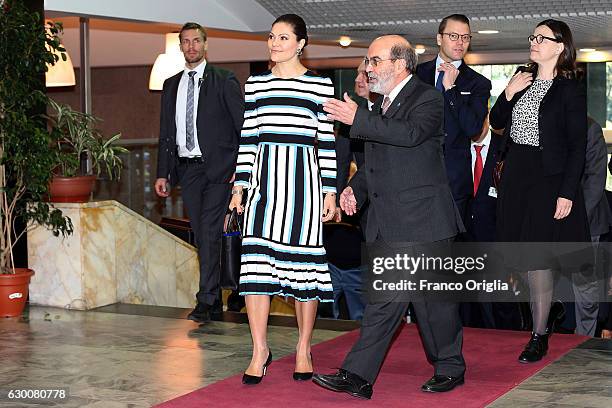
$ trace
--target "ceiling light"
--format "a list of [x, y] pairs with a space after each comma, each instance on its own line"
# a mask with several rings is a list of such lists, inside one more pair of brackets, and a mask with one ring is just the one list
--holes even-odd
[[[52, 65], [47, 63], [47, 71], [45, 75], [45, 83], [46, 87], [53, 87], [74, 86], [76, 83], [73, 65], [70, 57], [67, 51], [61, 52], [53, 49], [53, 52], [58, 58], [56, 62]], [[59, 48], [66, 48], [60, 43]], [[65, 60], [61, 57], [63, 52]], [[48, 51], [50, 49], [48, 45], [46, 45]]]
[[497, 30], [478, 30], [480, 31], [476, 31], [480, 34], [496, 34], [500, 32]]
[[423, 54], [426, 50], [427, 49], [423, 46], [421, 45], [417, 45], [416, 44], [415, 49], [416, 54]]
[[167, 33], [166, 38], [165, 53], [159, 54], [152, 68], [149, 83], [149, 90], [162, 90], [164, 81], [185, 68], [185, 60], [180, 48], [179, 33]]
[[350, 37], [346, 36], [342, 36], [339, 40], [339, 44], [343, 47], [347, 47], [352, 43], [352, 39]]
[[581, 52], [594, 52], [597, 50], [594, 48], [582, 48], [578, 50]]

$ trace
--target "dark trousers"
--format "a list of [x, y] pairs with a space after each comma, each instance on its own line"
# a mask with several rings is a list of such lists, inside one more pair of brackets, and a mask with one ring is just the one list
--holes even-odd
[[[430, 302], [413, 302], [412, 305], [415, 312], [422, 341], [428, 361], [434, 365], [434, 374], [458, 377], [465, 373], [465, 362], [462, 355], [462, 349], [463, 333], [457, 303]], [[387, 303], [367, 303], [361, 326], [360, 336], [350, 352], [345, 359], [342, 368], [361, 377], [372, 384], [375, 380], [379, 372], [390, 344], [409, 306], [409, 302], [391, 302]]]
[[211, 183], [206, 175], [202, 164], [196, 163], [192, 164], [179, 164], [178, 171], [184, 204], [187, 210], [190, 223], [195, 235], [199, 258], [200, 269], [199, 290], [196, 296], [198, 302], [211, 305], [218, 299], [220, 302], [219, 293], [220, 261], [221, 239], [224, 217], [227, 210], [231, 193], [231, 186], [227, 183]]
[[[412, 306], [415, 312], [421, 338], [428, 361], [433, 364], [435, 375], [443, 375], [457, 377], [462, 376], [465, 371], [465, 363], [462, 353], [463, 331], [459, 311], [459, 304], [446, 302], [412, 302]], [[343, 362], [342, 368], [363, 378], [371, 384], [373, 384], [380, 370], [390, 344], [400, 324], [408, 309], [410, 302], [400, 301], [391, 301], [378, 303], [368, 302], [364, 311], [359, 338]]]

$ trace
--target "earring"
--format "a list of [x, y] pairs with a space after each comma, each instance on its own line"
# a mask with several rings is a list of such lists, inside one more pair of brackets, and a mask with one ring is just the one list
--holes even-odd
[[297, 51], [297, 55], [300, 56], [302, 55], [302, 48], [298, 48]]

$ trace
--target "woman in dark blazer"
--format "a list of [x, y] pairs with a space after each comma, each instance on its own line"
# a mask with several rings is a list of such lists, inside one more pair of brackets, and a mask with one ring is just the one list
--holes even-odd
[[[576, 53], [570, 29], [563, 21], [548, 19], [540, 23], [529, 37], [531, 63], [519, 70], [512, 78], [490, 113], [491, 126], [495, 129], [503, 128], [508, 143], [499, 190], [497, 225], [498, 240], [504, 242], [574, 242], [590, 240], [587, 217], [580, 182], [584, 166], [587, 128], [586, 92], [576, 79], [575, 70]], [[532, 336], [519, 358], [520, 362], [526, 363], [540, 360], [547, 353], [549, 336], [564, 313], [563, 303], [557, 302], [551, 307], [553, 288], [553, 270], [549, 264], [529, 259], [528, 276], [533, 324]]]

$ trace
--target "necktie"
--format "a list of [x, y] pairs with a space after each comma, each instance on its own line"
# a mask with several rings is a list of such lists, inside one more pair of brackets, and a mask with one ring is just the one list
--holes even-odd
[[189, 151], [193, 150], [195, 146], [194, 131], [193, 125], [194, 97], [194, 77], [196, 73], [195, 71], [191, 71], [188, 73], [189, 77], [187, 93], [186, 116], [186, 149]]
[[381, 109], [383, 115], [385, 114], [391, 103], [391, 101], [389, 97], [387, 96], [385, 96], [383, 100], [382, 106]]
[[474, 175], [474, 179], [473, 183], [474, 187], [474, 196], [476, 196], [483, 171], [483, 162], [481, 154], [481, 151], [484, 145], [474, 145], [476, 156], [473, 173]]
[[444, 75], [444, 71], [439, 71], [438, 77], [436, 81], [435, 87], [442, 92], [444, 92], [443, 79]]

